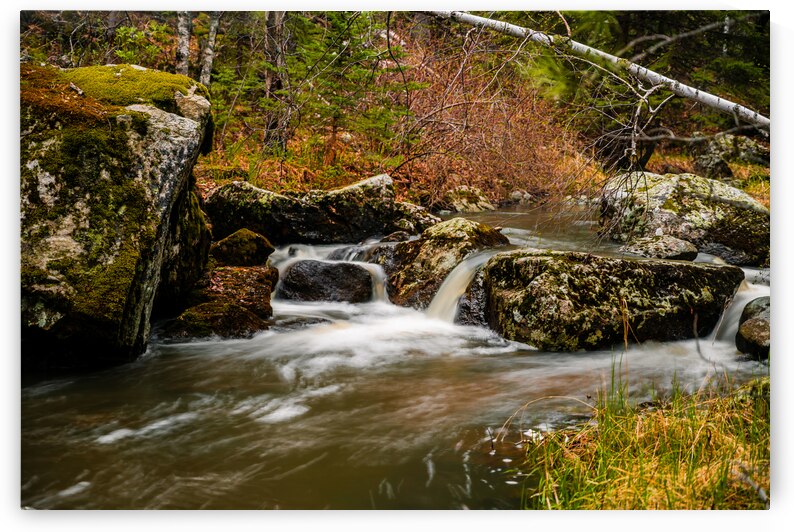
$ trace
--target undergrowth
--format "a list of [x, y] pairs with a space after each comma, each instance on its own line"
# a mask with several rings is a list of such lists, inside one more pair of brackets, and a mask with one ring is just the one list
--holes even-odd
[[636, 407], [628, 401], [625, 387], [617, 386], [598, 397], [593, 421], [579, 428], [547, 433], [539, 440], [529, 445], [525, 470], [528, 480], [522, 503], [526, 509], [763, 509], [769, 506], [770, 468], [770, 410], [769, 377], [762, 377], [726, 394], [724, 386], [706, 387], [695, 393], [685, 393], [676, 387], [667, 399]]

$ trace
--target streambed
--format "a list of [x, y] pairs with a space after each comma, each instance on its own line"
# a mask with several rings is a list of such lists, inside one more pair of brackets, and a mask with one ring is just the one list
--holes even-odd
[[[517, 508], [525, 479], [512, 471], [522, 456], [521, 440], [536, 431], [568, 426], [586, 419], [598, 390], [608, 386], [614, 373], [625, 374], [632, 397], [642, 401], [670, 389], [673, 382], [694, 390], [716, 375], [727, 375], [737, 384], [768, 372], [768, 366], [741, 358], [733, 343], [738, 315], [746, 301], [770, 293], [763, 273], [746, 269], [747, 282], [711, 338], [670, 343], [651, 343], [588, 353], [546, 353], [503, 339], [487, 329], [453, 325], [449, 312], [483, 254], [454, 271], [426, 313], [391, 305], [381, 289], [369, 303], [298, 303], [273, 299], [274, 327], [249, 339], [196, 341], [172, 345], [154, 340], [143, 358], [126, 366], [86, 375], [25, 383], [22, 390], [22, 505], [34, 508], [404, 509]], [[469, 216], [501, 228], [513, 244], [616, 255], [616, 245], [596, 239], [594, 223], [581, 208], [555, 213], [514, 209]], [[297, 257], [325, 258], [340, 246], [293, 246], [273, 255], [276, 264]], [[518, 415], [506, 434], [499, 433], [504, 422], [527, 402], [545, 397]], [[384, 279], [374, 272], [373, 282], [381, 285]]]

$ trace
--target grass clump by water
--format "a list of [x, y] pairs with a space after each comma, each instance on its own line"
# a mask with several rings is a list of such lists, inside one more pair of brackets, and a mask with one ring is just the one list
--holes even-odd
[[691, 394], [674, 391], [670, 398], [652, 406], [636, 407], [628, 404], [624, 390], [614, 390], [599, 397], [594, 422], [577, 429], [549, 433], [528, 448], [528, 484], [537, 485], [525, 491], [523, 504], [526, 509], [764, 509], [769, 507], [770, 459], [770, 410], [769, 377], [756, 380], [725, 396], [713, 389]]

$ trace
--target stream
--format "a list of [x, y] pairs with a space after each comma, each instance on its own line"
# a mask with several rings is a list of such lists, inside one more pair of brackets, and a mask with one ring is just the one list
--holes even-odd
[[[575, 425], [586, 420], [598, 392], [609, 386], [614, 374], [622, 374], [633, 400], [641, 401], [669, 391], [673, 383], [692, 391], [719, 377], [737, 385], [755, 376], [768, 374], [768, 366], [740, 357], [733, 342], [739, 314], [748, 300], [769, 294], [768, 273], [745, 268], [746, 281], [711, 338], [668, 343], [648, 343], [593, 352], [547, 353], [503, 339], [488, 329], [453, 324], [456, 301], [475, 271], [491, 255], [487, 251], [470, 257], [451, 274], [426, 312], [394, 306], [387, 300], [381, 268], [369, 265], [376, 291], [371, 303], [300, 303], [273, 299], [273, 327], [248, 339], [194, 341], [177, 344], [153, 340], [143, 358], [125, 366], [80, 376], [23, 382], [21, 402], [21, 500], [24, 507], [51, 509], [518, 509], [523, 491], [533, 483], [516, 469], [524, 452], [522, 442], [541, 431]], [[596, 225], [584, 209], [572, 208], [560, 213], [515, 209], [466, 216], [501, 228], [513, 246], [529, 246], [617, 255], [617, 245], [596, 239]], [[280, 269], [296, 258], [356, 257], [337, 246], [291, 246], [278, 250], [270, 259]], [[518, 411], [511, 425], [502, 432], [505, 421]]]

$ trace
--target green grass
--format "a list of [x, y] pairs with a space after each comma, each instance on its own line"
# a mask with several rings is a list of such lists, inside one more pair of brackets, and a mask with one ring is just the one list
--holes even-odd
[[529, 445], [527, 461], [523, 468], [528, 475], [523, 504], [526, 509], [763, 509], [768, 507], [770, 468], [769, 378], [764, 376], [724, 396], [715, 387], [693, 394], [674, 391], [669, 399], [641, 408], [628, 404], [624, 388], [618, 387], [602, 395], [596, 405], [594, 421], [578, 429], [547, 433], [541, 441]]

